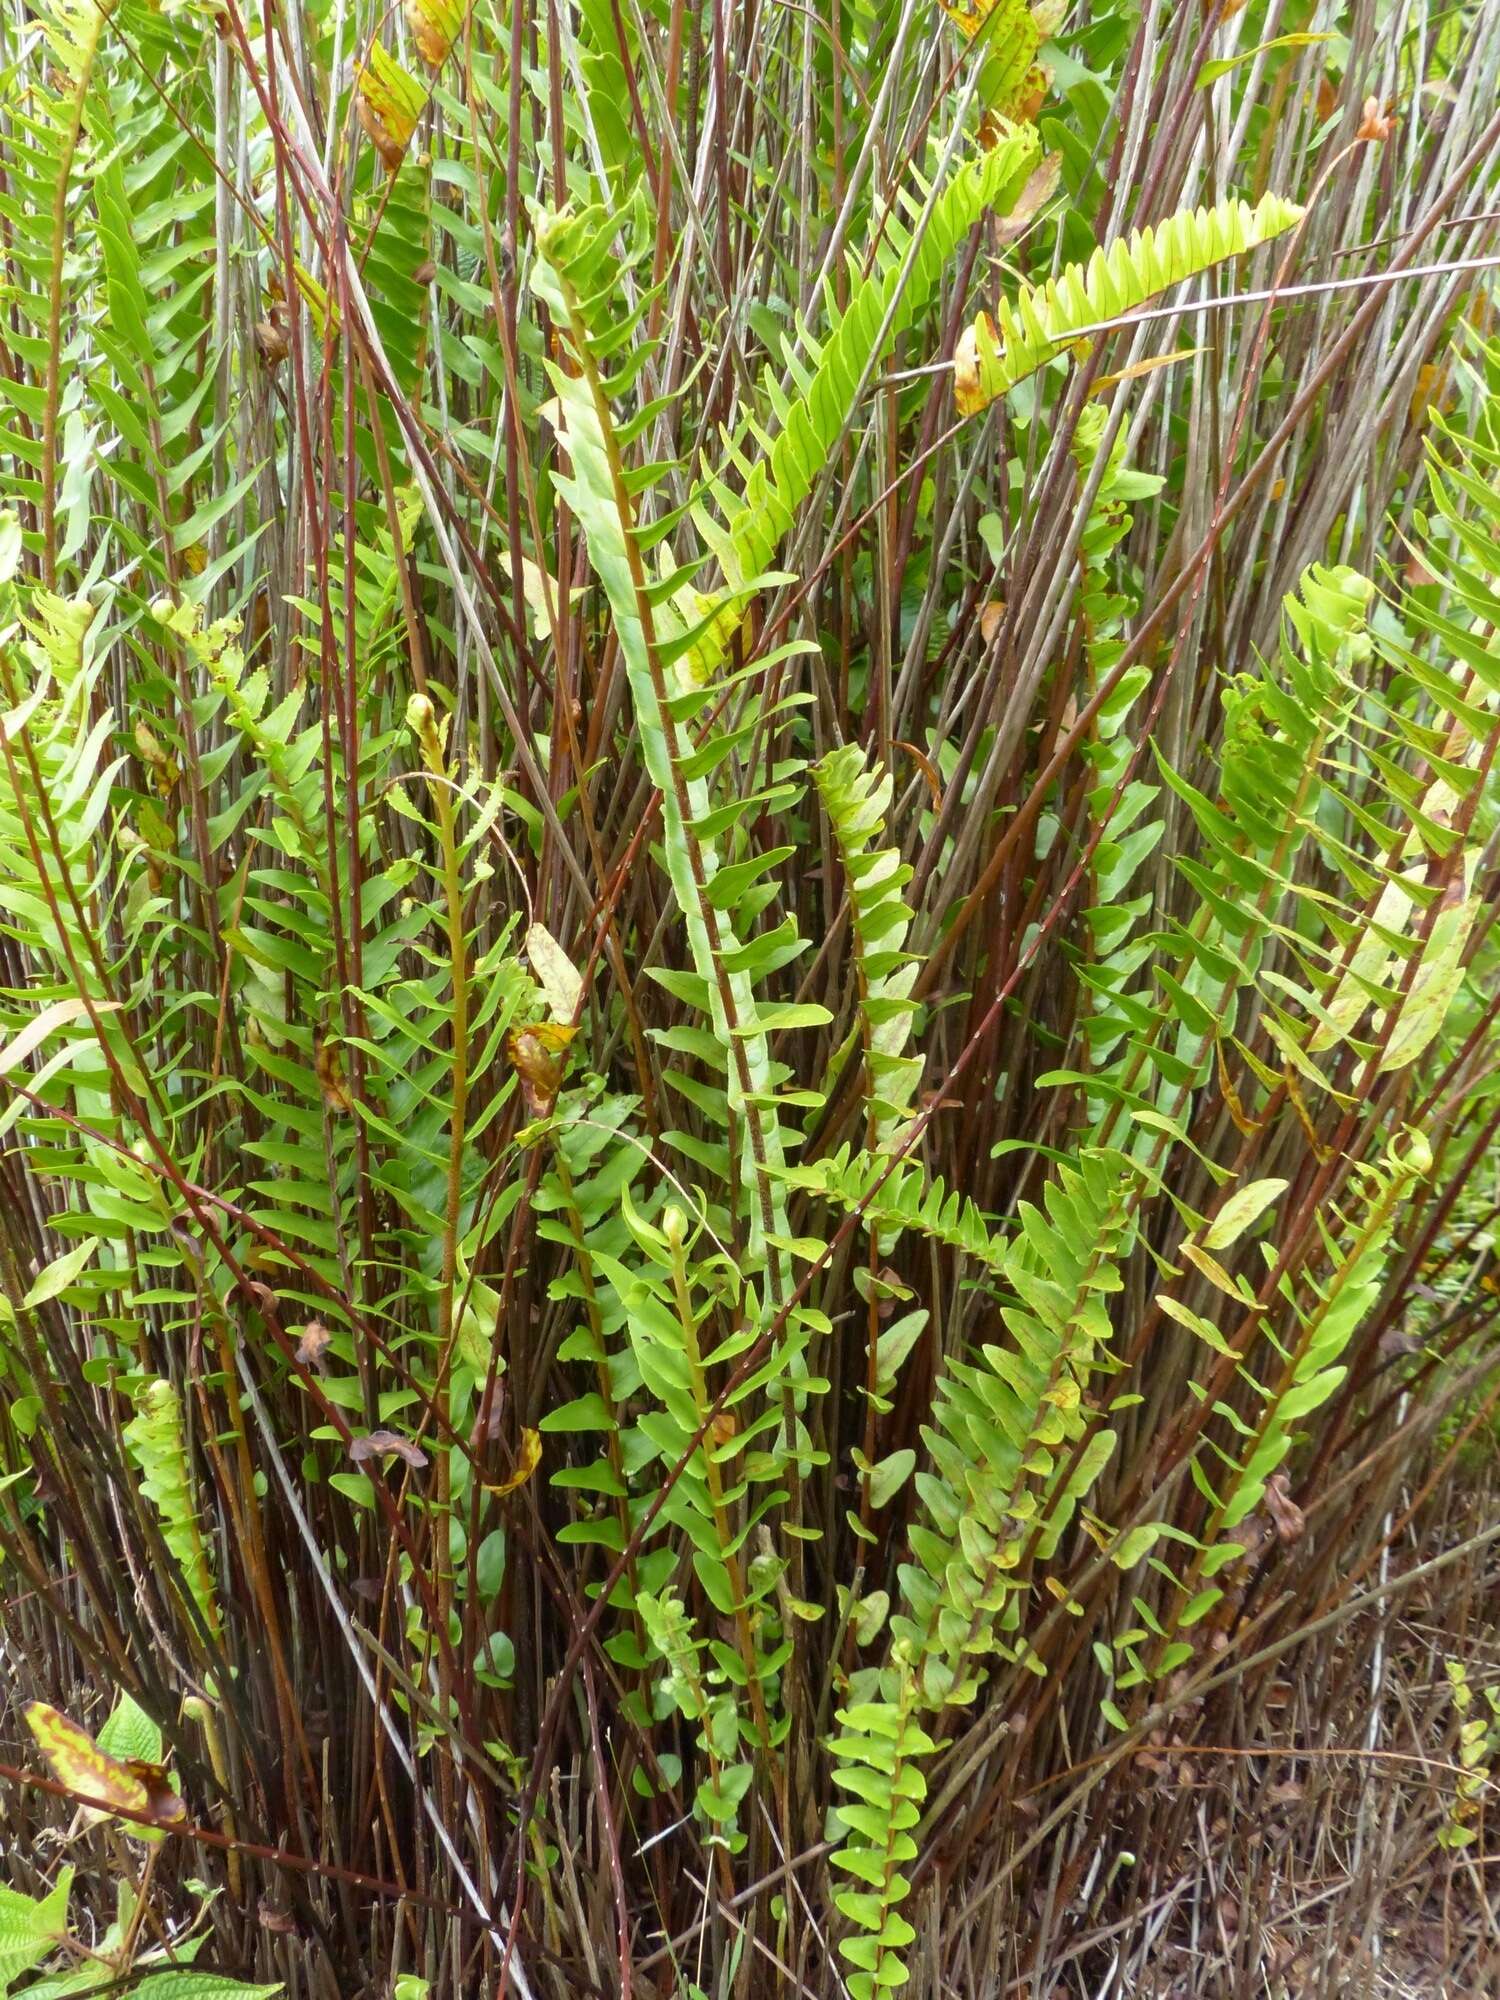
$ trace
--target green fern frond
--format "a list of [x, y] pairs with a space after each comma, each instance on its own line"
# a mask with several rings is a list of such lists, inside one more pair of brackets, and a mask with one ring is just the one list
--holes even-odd
[[1108, 251], [1097, 249], [1087, 265], [1072, 264], [1041, 286], [1023, 287], [1014, 304], [1002, 297], [997, 308], [998, 330], [984, 314], [974, 322], [960, 348], [956, 397], [961, 414], [976, 414], [1055, 357], [1082, 330], [1129, 313], [1165, 289], [1278, 236], [1301, 220], [1300, 206], [1268, 193], [1253, 207], [1241, 200], [1226, 200], [1209, 209], [1186, 210], [1117, 241]]
[[[1147, 815], [1160, 788], [1125, 778], [1136, 749], [1126, 728], [1129, 713], [1150, 682], [1150, 670], [1139, 664], [1126, 670], [1100, 707], [1084, 752], [1097, 777], [1088, 799], [1091, 816], [1109, 815], [1109, 827], [1095, 849], [1092, 873], [1092, 905], [1085, 913], [1094, 949], [1094, 962], [1080, 972], [1085, 1012], [1081, 1027], [1091, 1068], [1102, 1065], [1132, 1029], [1128, 1010], [1113, 1000], [1143, 963], [1145, 948], [1131, 933], [1152, 906], [1149, 891], [1131, 895], [1132, 885], [1165, 831], [1163, 819]], [[1125, 465], [1125, 435], [1119, 433], [1100, 468], [1109, 416], [1104, 404], [1090, 400], [1080, 414], [1072, 445], [1081, 493], [1098, 480], [1079, 542], [1079, 610], [1091, 694], [1108, 682], [1124, 650], [1123, 630], [1135, 607], [1134, 598], [1114, 586], [1110, 558], [1131, 529], [1130, 501], [1154, 494], [1164, 482]]]
[[136, 1414], [124, 1427], [123, 1435], [129, 1454], [141, 1473], [141, 1490], [155, 1510], [163, 1539], [179, 1566], [182, 1578], [210, 1633], [218, 1635], [220, 1619], [212, 1575], [199, 1524], [178, 1393], [171, 1381], [157, 1378], [138, 1392]]
[[902, 1872], [919, 1854], [912, 1832], [919, 1822], [927, 1788], [921, 1761], [938, 1747], [915, 1719], [920, 1697], [910, 1666], [899, 1662], [887, 1677], [895, 1683], [890, 1696], [850, 1704], [837, 1712], [838, 1729], [829, 1742], [834, 1784], [849, 1797], [840, 1798], [830, 1818], [843, 1839], [830, 1864], [861, 1886], [835, 1891], [834, 1904], [856, 1931], [840, 1940], [840, 1952], [853, 1968], [844, 1979], [853, 2000], [872, 2000], [905, 1982], [905, 1953], [917, 1934], [899, 1909], [910, 1890], [910, 1878]]
[[1316, 1286], [1314, 1302], [1306, 1307], [1292, 1300], [1298, 1329], [1275, 1382], [1264, 1397], [1262, 1414], [1238, 1475], [1228, 1493], [1220, 1525], [1231, 1530], [1262, 1502], [1268, 1480], [1290, 1452], [1296, 1426], [1333, 1395], [1348, 1374], [1342, 1358], [1383, 1288], [1392, 1232], [1400, 1209], [1420, 1177], [1432, 1167], [1432, 1149], [1420, 1134], [1411, 1134], [1403, 1150], [1389, 1147], [1384, 1161], [1361, 1164], [1354, 1176], [1366, 1208], [1353, 1243], [1345, 1249], [1328, 1240], [1331, 1274]]
[[[812, 374], [793, 399], [767, 374], [764, 391], [779, 421], [769, 448], [751, 464], [742, 495], [736, 495], [717, 477], [708, 482], [719, 513], [716, 522], [704, 508], [696, 517], [730, 587], [746, 586], [769, 567], [796, 514], [826, 466], [869, 371], [924, 310], [963, 239], [985, 214], [1012, 206], [1039, 154], [1039, 141], [1030, 129], [1008, 132], [995, 146], [964, 166], [933, 203], [913, 253], [914, 229], [891, 212], [885, 218], [872, 270], [859, 279], [847, 305], [822, 342]], [[909, 217], [921, 216], [921, 204], [910, 194], [902, 198]]]
[[948, 1190], [940, 1178], [929, 1181], [919, 1166], [909, 1160], [893, 1165], [890, 1155], [846, 1146], [811, 1163], [786, 1167], [779, 1176], [787, 1185], [824, 1197], [849, 1213], [860, 1213], [869, 1226], [899, 1234], [909, 1228], [966, 1256], [993, 1272], [1004, 1272], [1007, 1250], [975, 1202]]
[[876, 846], [883, 833], [894, 787], [890, 773], [867, 767], [864, 751], [853, 744], [830, 753], [813, 767], [812, 775], [830, 821], [848, 882], [855, 955], [859, 978], [861, 1028], [872, 1146], [879, 1149], [909, 1112], [922, 1070], [921, 1058], [905, 1054], [918, 1010], [909, 996], [920, 965], [904, 948], [912, 914], [900, 893], [913, 872], [896, 848]]
[[601, 333], [588, 320], [588, 296], [609, 283], [611, 227], [595, 215], [544, 218], [538, 232], [539, 251], [550, 262], [538, 273], [567, 325], [583, 374], [552, 371], [573, 471], [557, 483], [587, 531], [590, 558], [608, 596], [631, 688], [646, 769], [661, 795], [666, 862], [726, 1075], [729, 1108], [743, 1134], [745, 1179], [756, 1195], [750, 1218], [751, 1254], [767, 1257], [775, 1301], [786, 1295], [782, 1260], [767, 1240], [787, 1235], [784, 1200], [775, 1176], [785, 1157], [768, 1040], [730, 911], [720, 911], [710, 893], [718, 868], [712, 803], [705, 777], [694, 770], [665, 672], [657, 628], [661, 616], [636, 537], [635, 512], [609, 407], [609, 377], [601, 372], [600, 356], [624, 344], [619, 326]]
[[923, 1428], [931, 1465], [915, 1479], [922, 1515], [909, 1532], [913, 1561], [900, 1566], [902, 1608], [891, 1615], [891, 1651], [866, 1700], [839, 1713], [840, 1731], [829, 1741], [838, 1784], [861, 1802], [835, 1809], [845, 1838], [832, 1863], [866, 1885], [835, 1898], [857, 1933], [840, 1944], [853, 1966], [851, 1993], [871, 1997], [906, 1977], [902, 1955], [915, 1933], [898, 1908], [910, 1886], [900, 1868], [917, 1853], [910, 1836], [926, 1791], [921, 1762], [936, 1746], [915, 1719], [976, 1697], [988, 1656], [999, 1652], [1033, 1665], [1025, 1640], [1016, 1636], [1028, 1547], [1045, 1560], [1113, 1450], [1114, 1434], [1092, 1426], [1084, 1399], [1094, 1376], [1115, 1367], [1105, 1348], [1111, 1329], [1104, 1298], [1121, 1286], [1118, 1262], [1128, 1244], [1130, 1171], [1118, 1156], [1085, 1153], [1047, 1184], [1043, 1210], [1023, 1206], [1018, 1233], [995, 1259], [1016, 1302], [1003, 1310], [1007, 1338], [971, 1361], [950, 1361], [938, 1383], [931, 1426]]

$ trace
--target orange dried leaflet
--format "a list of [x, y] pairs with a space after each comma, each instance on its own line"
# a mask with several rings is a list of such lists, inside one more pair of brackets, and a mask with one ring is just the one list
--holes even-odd
[[509, 1030], [506, 1045], [510, 1060], [521, 1080], [524, 1102], [530, 1119], [550, 1115], [566, 1069], [568, 1048], [576, 1031], [572, 1027], [552, 1022], [530, 1024]]
[[388, 171], [394, 174], [400, 167], [429, 95], [424, 86], [404, 69], [377, 41], [359, 70], [356, 112]]
[[485, 1482], [485, 1490], [499, 1498], [521, 1489], [531, 1477], [541, 1459], [541, 1436], [535, 1429], [526, 1428], [522, 1430], [514, 1468], [508, 1477], [499, 1482]]
[[432, 68], [437, 68], [446, 60], [463, 22], [465, 10], [459, 0], [405, 0], [404, 12], [418, 50], [424, 61]]

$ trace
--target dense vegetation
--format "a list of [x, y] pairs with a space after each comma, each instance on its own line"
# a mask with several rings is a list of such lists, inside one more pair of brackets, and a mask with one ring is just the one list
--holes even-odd
[[1492, 1478], [1500, 1369], [1496, 747], [1500, 747], [1500, 8], [1481, 0], [1016, 1], [563, 3], [14, 0], [0, 38], [0, 1995], [343, 1996], [1175, 1995], [1480, 1991], [1499, 1933], [1485, 1815], [1500, 1728]]

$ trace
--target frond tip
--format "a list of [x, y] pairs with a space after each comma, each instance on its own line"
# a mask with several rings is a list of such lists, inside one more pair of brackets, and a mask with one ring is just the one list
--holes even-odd
[[1161, 223], [1118, 240], [1108, 251], [1097, 249], [1087, 264], [1071, 264], [1043, 285], [1023, 287], [1014, 305], [1002, 298], [997, 309], [998, 326], [982, 313], [961, 336], [955, 356], [955, 401], [961, 415], [977, 414], [1055, 357], [1060, 349], [1087, 329], [1135, 310], [1156, 294], [1284, 233], [1302, 218], [1302, 207], [1269, 193], [1255, 205], [1229, 198], [1210, 209], [1184, 210]]

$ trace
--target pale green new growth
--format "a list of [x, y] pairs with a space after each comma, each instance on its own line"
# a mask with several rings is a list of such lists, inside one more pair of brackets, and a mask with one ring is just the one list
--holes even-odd
[[1002, 294], [993, 329], [982, 316], [972, 329], [971, 378], [959, 372], [959, 408], [968, 414], [980, 410], [1050, 361], [1066, 344], [1098, 325], [1125, 316], [1165, 289], [1285, 233], [1302, 218], [1300, 206], [1268, 193], [1255, 206], [1229, 198], [1210, 209], [1185, 210], [1094, 252], [1087, 265], [1072, 264], [1040, 286], [1021, 287], [1013, 304]]

